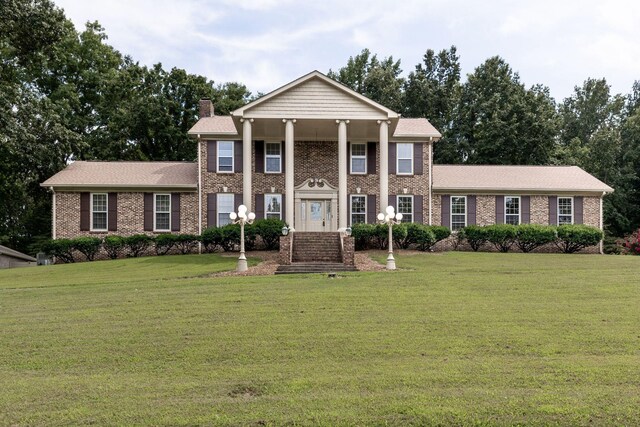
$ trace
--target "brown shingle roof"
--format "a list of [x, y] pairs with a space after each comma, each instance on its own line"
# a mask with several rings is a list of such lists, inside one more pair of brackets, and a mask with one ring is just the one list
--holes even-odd
[[425, 118], [400, 118], [396, 127], [393, 137], [429, 137], [440, 138], [441, 136], [440, 132]]
[[216, 134], [239, 135], [231, 116], [214, 116], [212, 117], [206, 117], [200, 118], [196, 124], [187, 132], [190, 134]]
[[8, 256], [26, 261], [32, 262], [36, 262], [37, 260], [35, 258], [7, 247], [0, 245], [0, 254]]
[[127, 162], [123, 161], [113, 162], [85, 161], [75, 161], [40, 185], [44, 187], [87, 187], [120, 188], [127, 187], [134, 188], [146, 187], [197, 188], [197, 164], [193, 162]]
[[488, 192], [486, 191], [527, 191], [552, 193], [557, 192], [614, 192], [612, 188], [577, 166], [531, 166], [469, 165], [433, 165], [433, 189], [440, 192], [444, 191], [465, 190]]

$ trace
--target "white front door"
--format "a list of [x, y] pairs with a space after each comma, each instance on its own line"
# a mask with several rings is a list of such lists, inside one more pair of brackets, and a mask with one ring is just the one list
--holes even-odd
[[331, 200], [306, 200], [301, 203], [304, 228], [304, 231], [314, 231], [319, 232], [331, 230]]

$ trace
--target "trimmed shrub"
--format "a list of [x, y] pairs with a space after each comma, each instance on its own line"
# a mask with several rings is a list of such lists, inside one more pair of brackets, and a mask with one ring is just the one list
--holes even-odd
[[160, 256], [165, 255], [170, 252], [172, 248], [176, 245], [178, 236], [173, 234], [160, 234], [155, 237], [155, 250], [156, 254]]
[[103, 243], [103, 247], [110, 259], [117, 259], [121, 251], [125, 245], [123, 237], [114, 235], [110, 235], [105, 237]]
[[458, 237], [464, 239], [468, 242], [471, 247], [473, 251], [478, 251], [487, 241], [487, 231], [485, 227], [474, 225], [470, 225], [465, 227], [458, 232]]
[[597, 245], [603, 237], [603, 232], [599, 229], [595, 227], [584, 225], [569, 224], [565, 225], [557, 226], [557, 236], [556, 245], [560, 248], [563, 253], [574, 253], [587, 247]]
[[[406, 249], [412, 245], [416, 244], [416, 240], [421, 231], [421, 227], [425, 227], [421, 224], [415, 223], [405, 223], [404, 226], [406, 230], [406, 236], [402, 239], [395, 238], [396, 243], [399, 248]], [[395, 232], [393, 236], [395, 237]]]
[[74, 249], [72, 240], [68, 239], [52, 239], [43, 244], [43, 251], [59, 260], [63, 261], [65, 263], [71, 263], [75, 262], [73, 254]]
[[226, 252], [231, 251], [235, 248], [235, 246], [240, 244], [240, 226], [237, 224], [228, 224], [220, 228], [221, 232], [221, 240], [220, 245], [222, 249]]
[[427, 251], [431, 249], [436, 242], [436, 237], [430, 226], [420, 225], [413, 230], [416, 234], [414, 238], [417, 249], [421, 251]]
[[523, 253], [528, 253], [541, 246], [555, 241], [556, 237], [556, 232], [555, 227], [536, 224], [522, 224], [516, 227], [516, 244]]
[[[394, 241], [394, 245], [398, 248], [405, 248], [402, 243], [406, 240], [408, 232], [407, 231], [407, 225], [402, 223], [400, 224], [396, 224], [392, 226], [392, 232], [393, 236], [392, 237]], [[387, 235], [388, 233], [388, 226], [384, 225], [387, 229]], [[387, 247], [387, 244], [384, 246]]]
[[447, 238], [451, 235], [451, 231], [448, 227], [444, 226], [427, 226], [432, 232], [433, 233], [436, 240], [436, 243]]
[[221, 229], [217, 227], [210, 227], [203, 231], [201, 237], [201, 241], [205, 248], [206, 252], [215, 252], [218, 248], [222, 248], [223, 235]]
[[364, 250], [372, 248], [374, 244], [373, 242], [375, 238], [376, 234], [376, 225], [372, 224], [360, 223], [352, 225], [352, 237], [354, 238], [355, 246], [355, 250]]
[[76, 250], [84, 255], [88, 261], [93, 261], [96, 255], [99, 251], [102, 243], [102, 239], [95, 237], [79, 237], [72, 240], [72, 247]]
[[515, 242], [517, 234], [517, 227], [510, 224], [497, 224], [484, 227], [485, 229], [487, 241], [495, 246], [499, 251], [504, 253], [508, 252], [511, 247]]
[[[256, 242], [258, 234], [254, 224], [245, 224], [244, 228], [245, 236], [245, 250], [250, 251], [256, 249]], [[238, 228], [240, 231], [240, 226], [238, 223]], [[237, 241], [240, 242], [240, 240]]]
[[257, 235], [260, 237], [266, 250], [275, 250], [279, 249], [280, 236], [282, 235], [282, 229], [285, 225], [284, 221], [277, 219], [261, 219], [256, 221], [253, 225]]
[[182, 234], [178, 235], [175, 235], [175, 246], [177, 247], [181, 254], [188, 254], [192, 252], [196, 247], [199, 241], [199, 237], [195, 235], [191, 234]]
[[153, 242], [154, 240], [153, 238], [145, 234], [138, 234], [130, 236], [124, 238], [124, 244], [128, 248], [130, 257], [138, 257], [146, 252], [146, 251]]

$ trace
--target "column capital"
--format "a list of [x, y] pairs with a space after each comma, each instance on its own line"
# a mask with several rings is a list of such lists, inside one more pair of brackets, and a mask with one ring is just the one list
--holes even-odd
[[294, 125], [297, 121], [297, 119], [282, 119], [282, 121], [283, 123], [292, 122]]
[[240, 123], [244, 123], [246, 121], [253, 124], [254, 120], [253, 118], [248, 119], [240, 118]]
[[346, 120], [336, 119], [336, 124], [341, 124], [339, 123], [344, 122], [345, 124], [349, 124], [350, 122], [350, 120]]
[[384, 122], [386, 122], [387, 125], [391, 124], [391, 121], [389, 120], [377, 120], [377, 124], [380, 125]]

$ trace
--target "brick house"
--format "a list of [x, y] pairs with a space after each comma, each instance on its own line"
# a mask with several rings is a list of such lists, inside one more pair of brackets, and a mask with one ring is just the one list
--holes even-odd
[[404, 215], [403, 221], [449, 226], [453, 231], [470, 224], [519, 223], [555, 224], [582, 223], [602, 228], [602, 198], [613, 189], [579, 168], [570, 166], [482, 166], [432, 165], [433, 146], [442, 135], [425, 119], [403, 118], [397, 113], [314, 71], [238, 109], [227, 116], [216, 116], [210, 100], [200, 100], [200, 119], [188, 133], [198, 140], [198, 162], [76, 162], [41, 184], [53, 192], [53, 237], [57, 238], [90, 235], [179, 232], [197, 234], [207, 227], [228, 224], [230, 214], [242, 203], [256, 213], [257, 218], [281, 218], [300, 232], [336, 232], [356, 222], [375, 222], [376, 215], [390, 205]]

